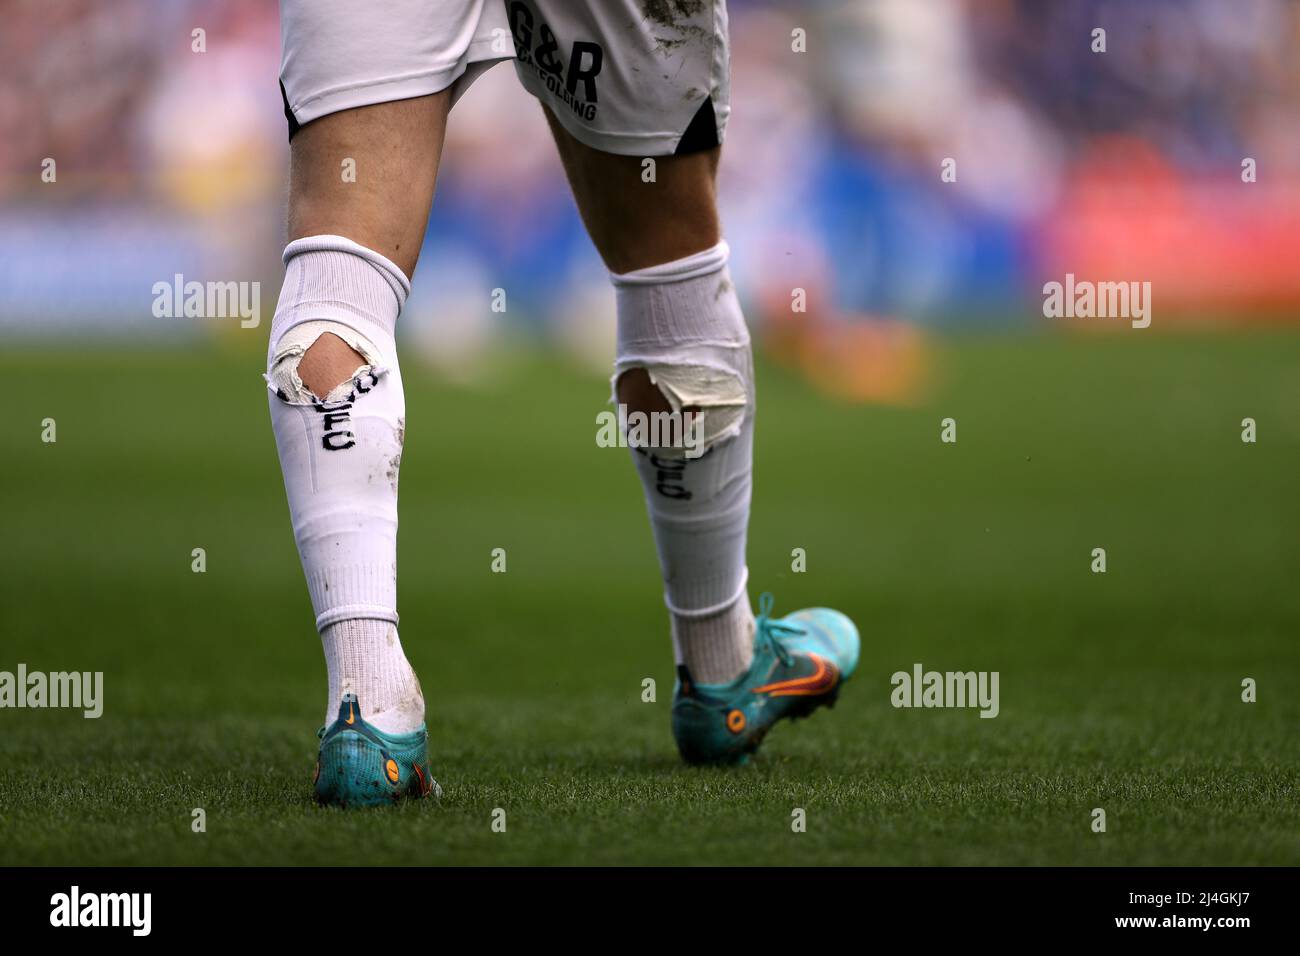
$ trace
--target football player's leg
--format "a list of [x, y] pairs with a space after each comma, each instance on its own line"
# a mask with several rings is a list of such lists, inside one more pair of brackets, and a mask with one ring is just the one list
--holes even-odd
[[[445, 93], [331, 113], [302, 128], [292, 140], [289, 227], [285, 278], [271, 331], [267, 364], [271, 414], [294, 530], [327, 662], [326, 724], [331, 722], [345, 695], [355, 695], [361, 717], [383, 733], [410, 734], [423, 724], [424, 704], [419, 684], [403, 650], [397, 628], [396, 575], [397, 489], [406, 414], [394, 332], [424, 231], [432, 197], [449, 96]], [[344, 159], [356, 162], [357, 181], [347, 183], [341, 175]]]
[[677, 658], [697, 683], [727, 684], [747, 669], [753, 652], [753, 619], [746, 587], [745, 545], [751, 494], [754, 388], [749, 336], [727, 266], [728, 248], [721, 238], [713, 190], [719, 149], [657, 157], [654, 181], [646, 181], [639, 158], [606, 153], [580, 143], [552, 117], [552, 126], [583, 220], [610, 270], [617, 296], [617, 341], [615, 398], [631, 412], [698, 414], [698, 456], [681, 447], [634, 448], [632, 457], [642, 481], [660, 560]]
[[[720, 154], [720, 146], [684, 154], [649, 157], [620, 155], [593, 148], [577, 140], [558, 120], [550, 107], [544, 109], [585, 227], [611, 273], [623, 274], [677, 260], [717, 245], [722, 235], [716, 203], [716, 177]], [[647, 180], [646, 161], [653, 161], [653, 178]]]
[[616, 285], [618, 346], [614, 392], [630, 412], [697, 412], [704, 454], [689, 457], [681, 447], [640, 448], [632, 456], [643, 484], [662, 571], [677, 657], [696, 681], [727, 683], [745, 670], [753, 654], [753, 619], [746, 592], [745, 541], [749, 507], [753, 416], [753, 380], [748, 333], [727, 270], [728, 251], [720, 232], [714, 194], [718, 152], [729, 111], [725, 3], [721, 0], [651, 9], [637, 0], [571, 4], [562, 0], [511, 0], [507, 5], [521, 83], [543, 102], [581, 215]]
[[[729, 110], [726, 0], [652, 5], [633, 0], [573, 4], [567, 0], [508, 0], [520, 80], [544, 104], [581, 215], [612, 276], [618, 306], [614, 396], [632, 414], [677, 413], [678, 434], [656, 447], [634, 449], [632, 457], [642, 482], [661, 565], [679, 670], [673, 708], [674, 735], [684, 758], [693, 762], [730, 762], [753, 752], [775, 720], [803, 715], [833, 700], [840, 680], [856, 667], [857, 635], [850, 621], [836, 612], [816, 608], [777, 620], [766, 601], [756, 621], [748, 603], [745, 546], [751, 495], [755, 381], [748, 332], [727, 266], [729, 249], [721, 234], [715, 197], [716, 170]], [[683, 435], [684, 414], [694, 417]]]
[[333, 233], [346, 226], [348, 238], [392, 262], [407, 278], [413, 274], [430, 212], [450, 104], [450, 89], [429, 95], [375, 104], [328, 114], [300, 128], [290, 142], [290, 187], [288, 213], [288, 236], [290, 241]]
[[286, 274], [270, 335], [267, 363], [270, 409], [295, 535], [327, 661], [326, 725], [340, 712], [322, 741], [317, 795], [333, 802], [376, 802], [408, 792], [428, 792], [427, 768], [422, 768], [424, 702], [419, 684], [405, 656], [397, 630], [396, 551], [398, 477], [406, 413], [393, 331], [410, 286], [432, 201], [448, 111], [456, 96], [491, 62], [508, 57], [504, 11], [495, 0], [392, 0], [379, 12], [346, 0], [281, 0], [282, 54], [281, 87], [291, 144], [289, 242], [284, 255]]

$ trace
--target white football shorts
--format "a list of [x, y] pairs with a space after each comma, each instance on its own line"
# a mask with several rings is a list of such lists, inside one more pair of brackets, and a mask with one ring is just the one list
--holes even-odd
[[301, 125], [334, 111], [436, 93], [451, 86], [454, 101], [480, 73], [501, 59], [516, 57], [516, 70], [525, 88], [549, 107], [566, 130], [590, 147], [617, 154], [653, 156], [707, 149], [720, 144], [729, 112], [729, 57], [725, 0], [390, 0], [378, 5], [349, 0], [281, 0], [282, 63], [280, 80], [291, 137]]

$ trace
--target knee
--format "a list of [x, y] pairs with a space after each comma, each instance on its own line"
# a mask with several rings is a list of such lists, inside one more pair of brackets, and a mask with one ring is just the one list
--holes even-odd
[[656, 164], [650, 176], [643, 159], [595, 153], [598, 159], [588, 164], [570, 163], [568, 168], [578, 177], [574, 185], [589, 233], [609, 268], [616, 273], [624, 273], [683, 258], [714, 245], [722, 238], [714, 185], [715, 156], [704, 153], [649, 158]]

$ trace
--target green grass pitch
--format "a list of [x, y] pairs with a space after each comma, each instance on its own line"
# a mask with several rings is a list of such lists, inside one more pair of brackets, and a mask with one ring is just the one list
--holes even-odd
[[[0, 710], [0, 864], [1295, 864], [1300, 862], [1300, 334], [1281, 332], [946, 339], [937, 348], [938, 387], [920, 408], [905, 410], [832, 404], [790, 373], [764, 363], [760, 379], [755, 511], [750, 537], [751, 592], [774, 591], [779, 612], [825, 603], [853, 615], [865, 638], [862, 665], [833, 711], [775, 729], [752, 766], [732, 771], [680, 767], [668, 730], [673, 674], [657, 568], [638, 483], [622, 452], [593, 443], [605, 381], [557, 360], [525, 355], [478, 387], [446, 386], [410, 360], [400, 539], [402, 636], [428, 698], [432, 763], [444, 800], [371, 812], [320, 810], [309, 799], [315, 737], [324, 706], [324, 666], [294, 548], [254, 351], [12, 351], [0, 357], [7, 402], [0, 434], [0, 669], [104, 671], [105, 715], [96, 721], [58, 710]], [[891, 708], [889, 675], [918, 663], [937, 670], [999, 670], [1002, 713]], [[958, 443], [940, 444], [940, 418], [957, 419]], [[1107, 548], [1107, 573], [1089, 572], [1092, 548]], [[1258, 443], [1240, 441], [1242, 418], [1257, 419]], [[490, 573], [490, 552], [505, 547], [508, 572]], [[1258, 681], [1258, 703], [1240, 701], [1244, 677]], [[1107, 810], [1107, 833], [1091, 832], [1092, 808]], [[794, 547], [807, 549], [807, 572], [791, 573]], [[207, 573], [191, 573], [193, 548], [206, 549]], [[657, 680], [657, 703], [641, 702], [643, 678]], [[44, 418], [56, 419], [57, 443], [40, 442]], [[206, 833], [191, 832], [192, 809], [205, 809]], [[806, 810], [807, 832], [791, 832], [793, 809]], [[506, 810], [506, 832], [492, 832], [493, 808]]]

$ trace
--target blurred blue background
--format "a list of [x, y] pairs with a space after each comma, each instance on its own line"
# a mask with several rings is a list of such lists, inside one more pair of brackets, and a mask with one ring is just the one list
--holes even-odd
[[[891, 368], [934, 327], [981, 328], [1040, 323], [1041, 283], [1065, 274], [1154, 281], [1163, 321], [1294, 321], [1300, 296], [1300, 115], [1300, 9], [1291, 0], [1061, 0], [825, 0], [809, 3], [732, 0], [734, 110], [723, 155], [723, 214], [751, 324], [767, 330], [772, 348], [794, 354], [811, 337], [850, 335], [866, 363], [883, 348]], [[270, 317], [281, 272], [287, 143], [278, 87], [278, 9], [264, 0], [73, 0], [57, 3], [5, 2], [0, 47], [0, 338], [123, 337], [139, 344], [198, 334], [235, 335], [235, 325], [151, 316], [152, 284], [172, 278], [262, 281], [261, 310]], [[439, 192], [402, 334], [448, 369], [520, 336], [558, 344], [594, 361], [607, 362], [612, 338], [611, 297], [601, 264], [583, 233], [539, 109], [505, 65], [482, 77], [453, 112]], [[807, 289], [808, 313], [791, 316], [790, 289]], [[494, 287], [509, 291], [505, 314], [488, 308]], [[807, 31], [807, 52], [791, 51], [794, 29]], [[1106, 29], [1106, 53], [1092, 52], [1095, 27]], [[956, 160], [956, 182], [941, 182], [941, 163]], [[1258, 182], [1242, 182], [1244, 159], [1256, 162]], [[874, 397], [907, 392], [907, 374]], [[192, 51], [193, 29], [205, 30], [206, 52]], [[45, 160], [57, 163], [54, 183], [41, 180]]]

